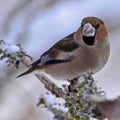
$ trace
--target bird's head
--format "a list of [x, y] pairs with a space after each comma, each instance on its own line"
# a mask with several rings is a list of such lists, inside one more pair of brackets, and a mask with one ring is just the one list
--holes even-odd
[[108, 33], [103, 21], [100, 19], [96, 17], [87, 17], [82, 20], [80, 28], [78, 30], [75, 35], [76, 38], [75, 39], [78, 43], [89, 46], [92, 46], [96, 44], [96, 45], [99, 44], [103, 44], [103, 43], [108, 41]]

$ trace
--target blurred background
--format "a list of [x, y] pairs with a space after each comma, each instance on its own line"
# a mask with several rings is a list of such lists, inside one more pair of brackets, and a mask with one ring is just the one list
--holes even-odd
[[[94, 77], [97, 82], [98, 86], [102, 88], [107, 94], [107, 98], [114, 98], [120, 95], [120, 38], [119, 40], [120, 32], [120, 1], [116, 0], [65, 0], [18, 0], [10, 0], [8, 1], [4, 0], [0, 0], [0, 39], [5, 39], [7, 42], [15, 44], [20, 44], [28, 54], [32, 56], [35, 61], [40, 55], [56, 42], [65, 36], [77, 30], [80, 25], [82, 19], [87, 16], [93, 16], [100, 17], [105, 23], [108, 29], [110, 35], [111, 51], [110, 57], [108, 62], [106, 66], [98, 73]], [[6, 67], [6, 63], [4, 61], [0, 61], [0, 120], [52, 120], [53, 115], [44, 108], [35, 106], [36, 105], [41, 94], [45, 93], [45, 89], [38, 79], [33, 75], [28, 75], [19, 79], [16, 79], [16, 76], [20, 74], [21, 72], [25, 70], [25, 67], [21, 65], [19, 70], [13, 67]]]

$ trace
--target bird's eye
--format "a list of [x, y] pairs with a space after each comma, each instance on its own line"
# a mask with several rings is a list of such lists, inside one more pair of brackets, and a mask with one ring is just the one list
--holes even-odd
[[97, 29], [101, 26], [100, 25], [98, 22], [95, 26], [95, 29]]
[[81, 24], [82, 29], [84, 25], [85, 24]]

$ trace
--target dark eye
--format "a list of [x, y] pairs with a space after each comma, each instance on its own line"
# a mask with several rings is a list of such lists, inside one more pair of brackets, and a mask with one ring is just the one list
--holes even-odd
[[95, 26], [95, 29], [97, 29], [101, 26], [100, 25], [98, 22]]
[[81, 24], [82, 29], [84, 25], [85, 24]]

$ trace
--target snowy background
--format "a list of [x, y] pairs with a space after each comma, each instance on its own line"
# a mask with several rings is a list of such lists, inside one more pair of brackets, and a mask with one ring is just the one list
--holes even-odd
[[[100, 72], [95, 75], [95, 80], [97, 80], [98, 84], [102, 89], [106, 91], [108, 98], [114, 98], [120, 95], [120, 42], [119, 38], [120, 34], [120, 1], [116, 0], [112, 1], [112, 0], [61, 0], [19, 0], [21, 1], [13, 0], [8, 1], [4, 0], [0, 0], [0, 39], [5, 39], [7, 42], [15, 44], [21, 44], [25, 51], [30, 55], [36, 60], [40, 55], [57, 41], [69, 34], [77, 30], [80, 24], [82, 19], [87, 16], [93, 16], [100, 17], [105, 23], [110, 33], [111, 53], [109, 60], [106, 66]], [[53, 115], [43, 108], [37, 107], [36, 106], [37, 101], [41, 94], [45, 92], [44, 87], [34, 75], [30, 75], [23, 77], [16, 81], [16, 76], [20, 74], [21, 72], [25, 70], [25, 67], [21, 65], [19, 71], [12, 67], [7, 68], [5, 62], [1, 60], [0, 65], [0, 120], [52, 120]]]

